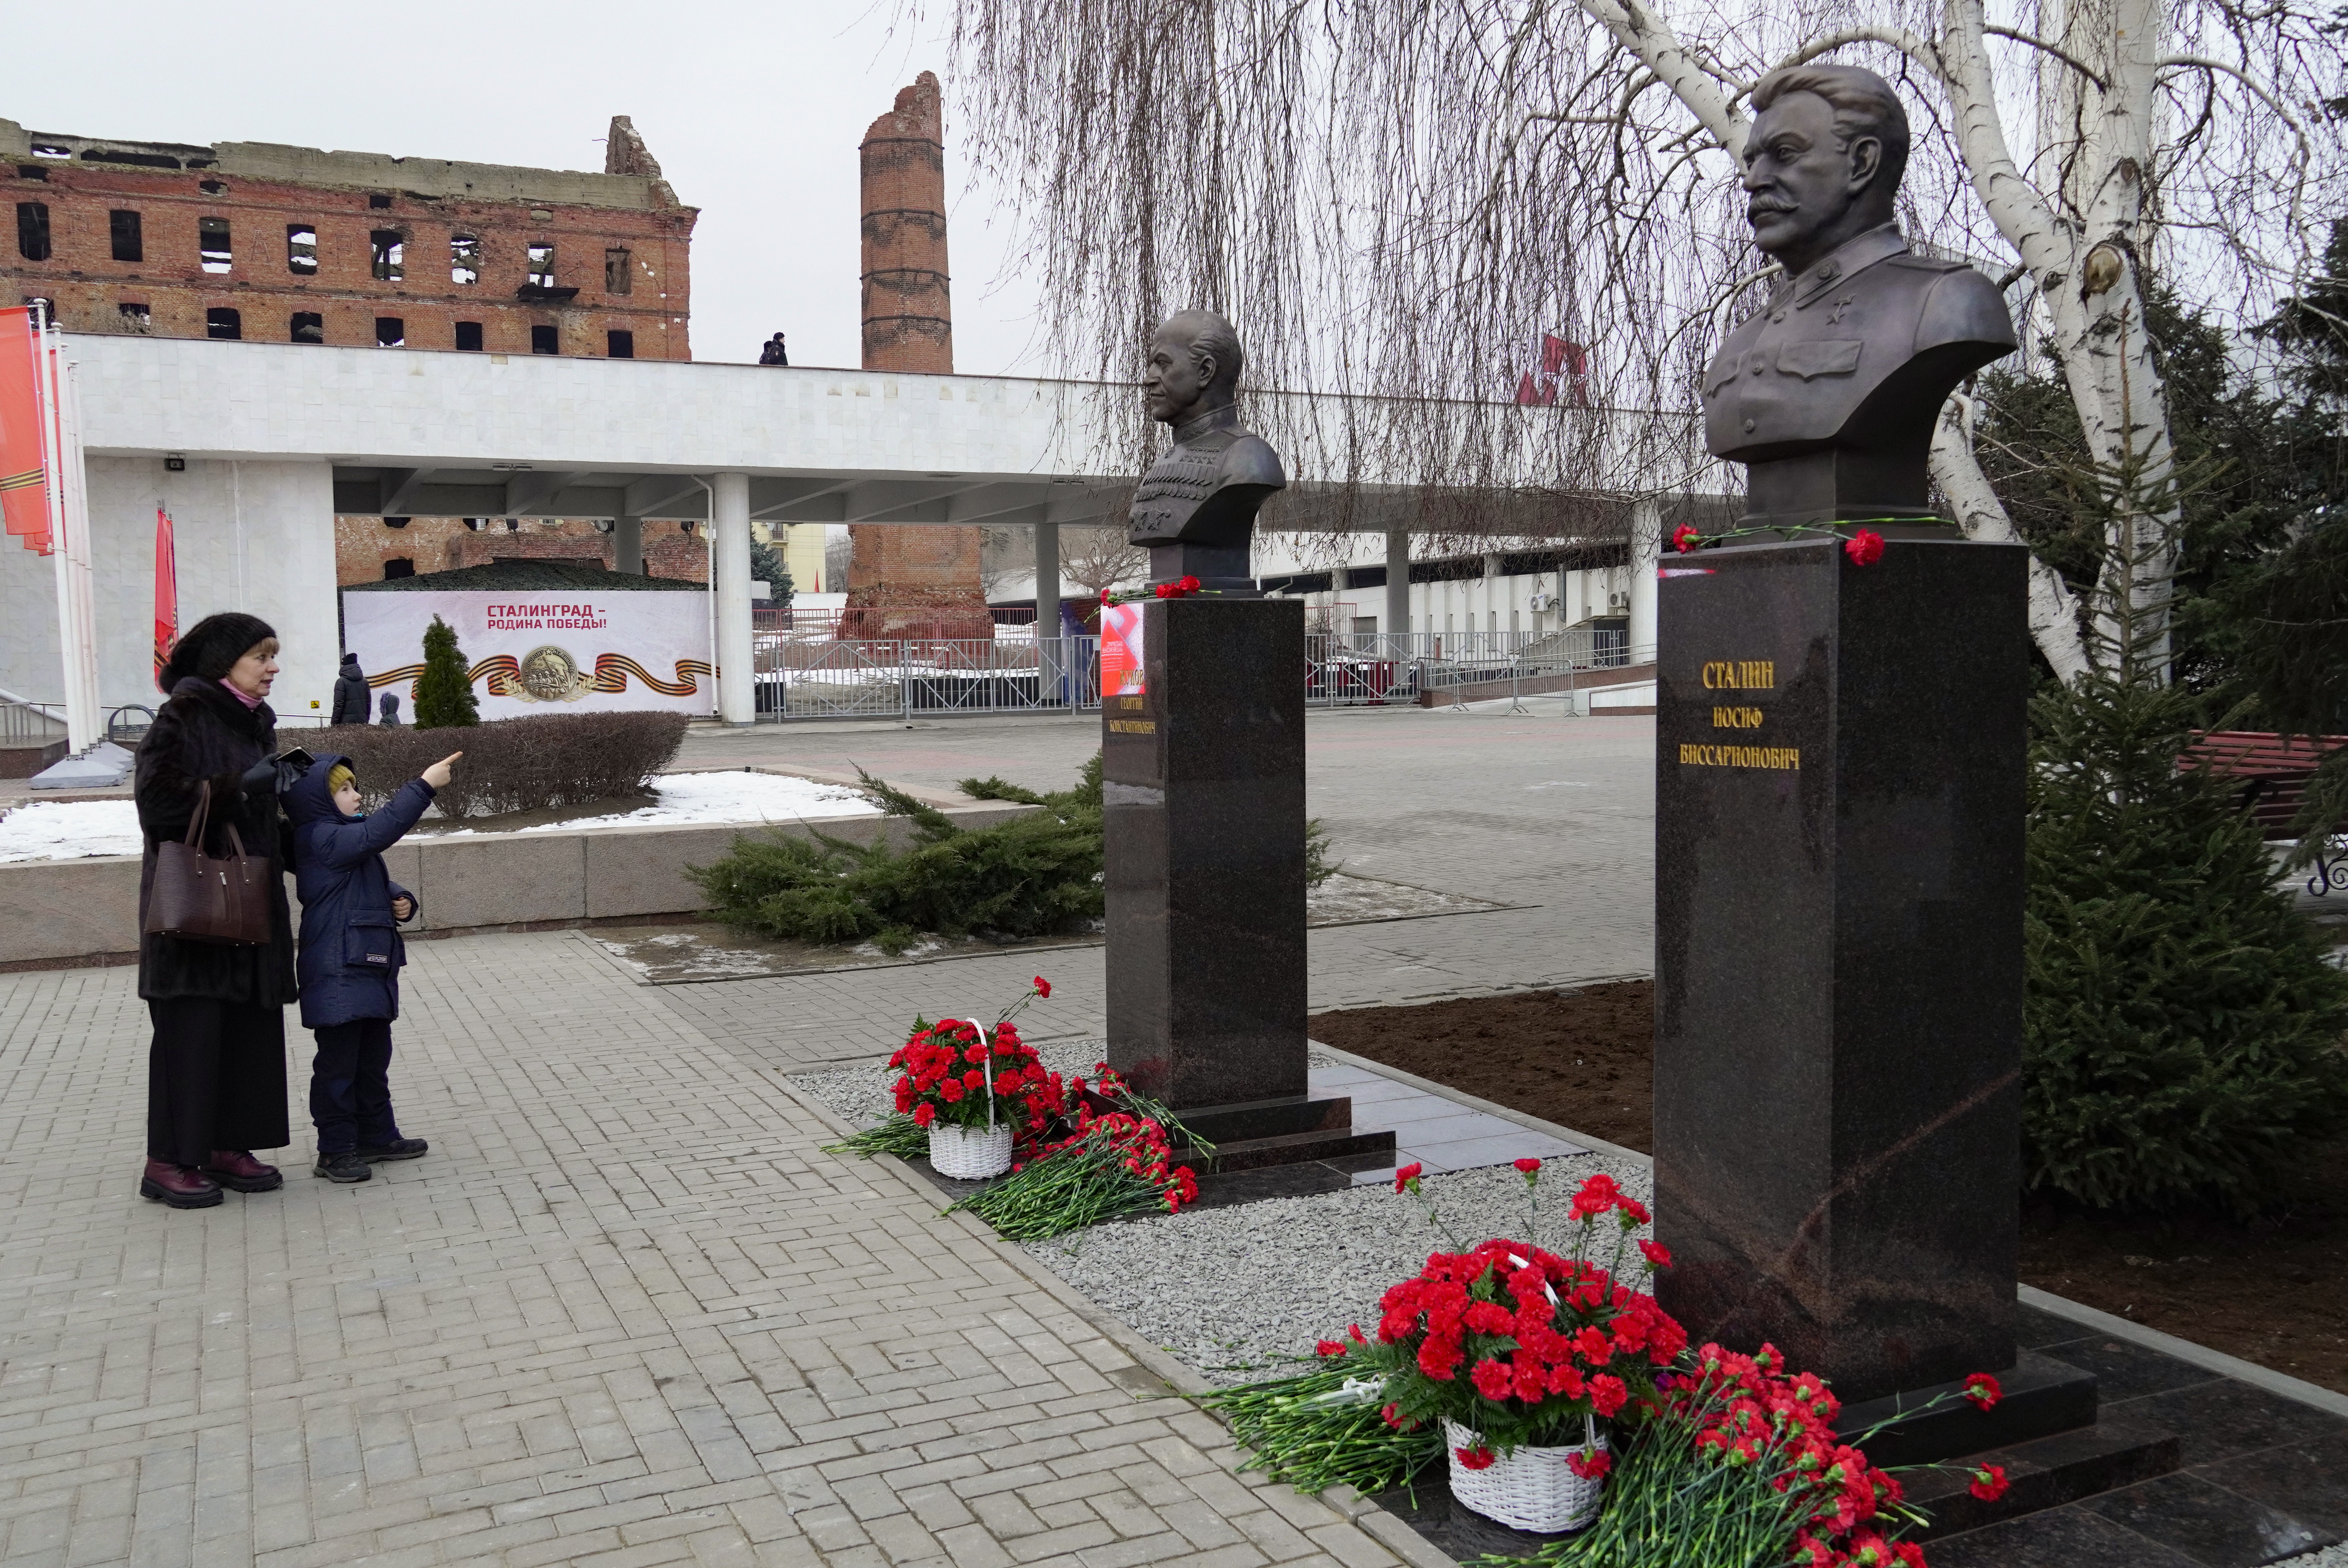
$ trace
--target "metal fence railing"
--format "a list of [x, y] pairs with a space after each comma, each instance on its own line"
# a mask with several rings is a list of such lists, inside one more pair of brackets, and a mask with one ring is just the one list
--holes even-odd
[[0, 745], [12, 747], [45, 745], [67, 738], [67, 727], [64, 720], [46, 712], [46, 704], [36, 705], [22, 702], [0, 700]]
[[881, 641], [842, 641], [760, 631], [754, 635], [759, 720], [908, 717], [914, 714], [1085, 711], [1098, 707], [1097, 640], [1091, 638], [902, 639]]
[[[1093, 637], [1035, 638], [1020, 627], [994, 639], [922, 638], [853, 641], [805, 632], [763, 630], [754, 632], [757, 717], [763, 721], [909, 717], [918, 714], [1079, 712], [1099, 708], [1098, 641]], [[1384, 634], [1308, 633], [1303, 680], [1309, 707], [1408, 704], [1428, 692], [1463, 699], [1471, 688], [1505, 684], [1513, 692], [1529, 689], [1605, 684], [1607, 674], [1653, 659], [1652, 650], [1632, 650], [1617, 630], [1581, 628], [1541, 635], [1500, 632]]]

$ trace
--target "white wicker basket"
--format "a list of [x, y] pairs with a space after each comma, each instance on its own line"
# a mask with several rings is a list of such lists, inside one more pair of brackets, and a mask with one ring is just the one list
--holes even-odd
[[967, 1181], [1002, 1175], [1011, 1167], [1014, 1129], [1007, 1122], [983, 1129], [973, 1129], [940, 1122], [929, 1128], [930, 1159], [934, 1169], [942, 1175]]
[[1596, 1517], [1604, 1478], [1583, 1480], [1568, 1468], [1567, 1456], [1607, 1450], [1606, 1437], [1591, 1425], [1584, 1445], [1555, 1448], [1520, 1447], [1481, 1470], [1469, 1470], [1459, 1461], [1458, 1450], [1478, 1448], [1482, 1440], [1476, 1432], [1446, 1419], [1444, 1428], [1449, 1460], [1449, 1484], [1454, 1498], [1461, 1505], [1514, 1529], [1546, 1534], [1579, 1529]]

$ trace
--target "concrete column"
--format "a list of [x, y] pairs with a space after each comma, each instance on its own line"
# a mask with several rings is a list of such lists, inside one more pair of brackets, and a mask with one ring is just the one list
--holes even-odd
[[1628, 641], [1633, 660], [1655, 648], [1657, 641], [1657, 574], [1661, 540], [1661, 508], [1653, 498], [1633, 502], [1631, 516], [1631, 532]]
[[1035, 524], [1035, 583], [1036, 635], [1039, 639], [1056, 638], [1060, 633], [1061, 579], [1057, 522], [1040, 520]]
[[[1408, 548], [1409, 538], [1406, 529], [1395, 528], [1387, 530], [1385, 537], [1385, 609], [1381, 630], [1390, 636], [1401, 636], [1410, 632], [1410, 585]], [[1400, 643], [1387, 645], [1398, 649]]]
[[750, 575], [750, 536], [748, 476], [736, 472], [713, 475], [713, 590], [716, 595], [717, 623], [716, 655], [720, 716], [728, 724], [746, 725], [754, 722], [756, 714]]
[[631, 517], [621, 517], [614, 519], [615, 571], [632, 575], [644, 575], [642, 538], [642, 518]]

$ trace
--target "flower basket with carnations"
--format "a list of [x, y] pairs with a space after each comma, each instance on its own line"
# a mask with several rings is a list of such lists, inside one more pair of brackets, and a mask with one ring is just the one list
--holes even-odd
[[[1594, 1517], [1612, 1455], [1598, 1423], [1615, 1418], [1635, 1398], [1653, 1399], [1655, 1377], [1684, 1349], [1685, 1333], [1646, 1294], [1618, 1280], [1632, 1234], [1648, 1219], [1644, 1208], [1603, 1173], [1590, 1177], [1570, 1203], [1578, 1229], [1570, 1256], [1521, 1242], [1494, 1239], [1462, 1252], [1432, 1254], [1419, 1275], [1386, 1291], [1375, 1340], [1331, 1341], [1320, 1348], [1384, 1374], [1387, 1421], [1397, 1429], [1439, 1421], [1445, 1432], [1456, 1501], [1514, 1528], [1546, 1533], [1578, 1529]], [[1396, 1190], [1421, 1193], [1418, 1165], [1397, 1172]], [[1591, 1254], [1601, 1229], [1613, 1232], [1611, 1256], [1601, 1265]], [[1531, 1195], [1538, 1187], [1540, 1161], [1519, 1161]], [[1660, 1250], [1643, 1242], [1643, 1276], [1664, 1261]]]
[[931, 1163], [941, 1174], [966, 1181], [997, 1176], [1011, 1169], [1015, 1141], [1043, 1137], [1066, 1105], [1059, 1076], [1046, 1071], [1033, 1049], [1022, 1041], [1011, 1020], [1031, 999], [1050, 994], [1048, 983], [1037, 976], [1030, 990], [990, 1028], [975, 1020], [916, 1020], [912, 1034], [889, 1062], [901, 1073], [894, 1088], [896, 1110], [926, 1132]]

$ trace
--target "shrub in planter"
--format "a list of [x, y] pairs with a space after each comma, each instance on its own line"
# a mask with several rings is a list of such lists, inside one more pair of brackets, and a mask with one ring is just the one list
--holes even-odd
[[443, 816], [466, 817], [643, 797], [649, 779], [673, 760], [687, 728], [686, 715], [669, 712], [639, 711], [539, 715], [490, 721], [469, 727], [461, 738], [419, 728], [355, 725], [326, 727], [308, 747], [313, 753], [337, 752], [352, 757], [364, 803], [372, 810], [431, 763], [457, 749], [464, 752], [448, 785], [435, 801]]
[[862, 774], [865, 789], [877, 804], [914, 823], [912, 845], [901, 851], [881, 842], [864, 846], [825, 835], [745, 834], [726, 856], [709, 866], [688, 868], [719, 920], [762, 934], [819, 943], [876, 941], [886, 952], [901, 952], [924, 931], [956, 938], [981, 931], [1024, 938], [1070, 929], [1103, 913], [1101, 762], [1095, 756], [1073, 790], [1040, 795], [995, 780], [966, 781], [960, 787], [975, 798], [1008, 799], [1040, 804], [1044, 810], [996, 826], [970, 830], [879, 779]]

